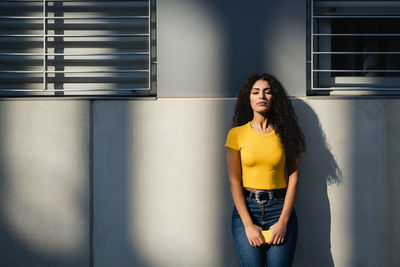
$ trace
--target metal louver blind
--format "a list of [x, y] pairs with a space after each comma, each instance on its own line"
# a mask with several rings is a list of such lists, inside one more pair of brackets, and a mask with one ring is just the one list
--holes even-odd
[[311, 40], [310, 44], [311, 50], [310, 62], [311, 68], [311, 90], [332, 91], [364, 91], [370, 94], [374, 91], [379, 94], [385, 92], [390, 94], [400, 92], [400, 1], [325, 1], [311, 0]]
[[44, 1], [0, 1], [0, 94], [4, 96], [69, 96], [80, 95], [90, 96], [94, 95], [117, 96], [144, 96], [155, 95], [156, 56], [155, 43], [155, 1], [151, 0], [143, 1]]

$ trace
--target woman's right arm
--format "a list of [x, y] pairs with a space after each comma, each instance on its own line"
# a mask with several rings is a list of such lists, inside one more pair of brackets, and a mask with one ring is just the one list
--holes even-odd
[[241, 177], [242, 176], [241, 169], [240, 152], [233, 149], [226, 147], [226, 154], [227, 168], [231, 191], [233, 200], [237, 210], [244, 225], [247, 237], [251, 246], [259, 246], [265, 243], [261, 233], [262, 228], [254, 224], [247, 209], [245, 199], [242, 188]]

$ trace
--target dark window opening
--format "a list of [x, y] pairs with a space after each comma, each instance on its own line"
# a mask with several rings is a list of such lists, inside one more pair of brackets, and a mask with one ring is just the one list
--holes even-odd
[[332, 56], [332, 70], [382, 70], [382, 72], [349, 72], [345, 73], [339, 72], [333, 72], [331, 76], [358, 76], [381, 77], [400, 77], [400, 72], [390, 72], [394, 70], [400, 70], [400, 54], [396, 54], [400, 49], [400, 19], [343, 19], [339, 20], [333, 20], [331, 24], [331, 30], [333, 34], [354, 34], [358, 36], [333, 36], [331, 40], [332, 52], [360, 52], [360, 54], [337, 54]]

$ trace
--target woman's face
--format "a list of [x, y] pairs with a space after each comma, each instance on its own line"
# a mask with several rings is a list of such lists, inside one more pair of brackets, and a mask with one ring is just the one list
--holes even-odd
[[253, 111], [262, 114], [266, 114], [270, 109], [272, 105], [272, 93], [271, 88], [268, 82], [264, 80], [257, 80], [253, 85], [251, 90], [250, 93], [250, 104]]

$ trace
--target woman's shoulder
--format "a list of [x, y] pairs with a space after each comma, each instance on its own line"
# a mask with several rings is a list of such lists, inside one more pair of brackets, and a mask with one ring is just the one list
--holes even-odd
[[229, 133], [235, 134], [239, 134], [244, 132], [248, 127], [248, 123], [245, 123], [245, 124], [238, 126], [236, 126], [230, 129]]
[[227, 135], [227, 137], [225, 147], [228, 147], [233, 149], [239, 151], [241, 146], [241, 141], [245, 135], [246, 125], [245, 123], [244, 125], [238, 126], [231, 128]]

